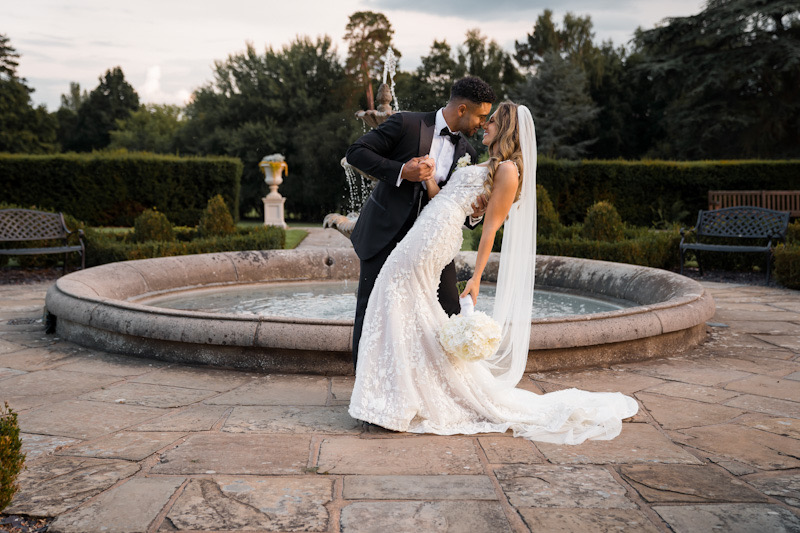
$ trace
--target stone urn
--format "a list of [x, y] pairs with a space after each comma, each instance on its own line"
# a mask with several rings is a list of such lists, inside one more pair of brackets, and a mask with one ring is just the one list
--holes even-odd
[[284, 208], [285, 198], [278, 193], [278, 187], [283, 181], [283, 176], [284, 172], [288, 175], [288, 166], [282, 154], [273, 154], [263, 158], [259, 165], [259, 167], [265, 175], [265, 181], [271, 191], [262, 199], [264, 203], [264, 224], [270, 226], [278, 226], [285, 229], [287, 227], [284, 219]]

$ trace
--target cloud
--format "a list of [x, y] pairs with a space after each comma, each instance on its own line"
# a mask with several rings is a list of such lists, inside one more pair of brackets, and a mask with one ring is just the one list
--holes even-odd
[[147, 68], [144, 82], [137, 91], [143, 102], [169, 104], [185, 105], [188, 101], [190, 96], [190, 92], [183, 88], [170, 92], [163, 89], [161, 85], [161, 68], [158, 64]]
[[547, 9], [560, 12], [570, 11], [580, 14], [602, 10], [624, 13], [633, 5], [634, 0], [563, 0], [554, 6], [552, 0], [493, 0], [490, 5], [484, 0], [462, 0], [455, 4], [447, 2], [432, 2], [428, 0], [364, 0], [363, 4], [370, 10], [387, 10], [406, 11], [478, 20], [506, 20], [513, 21], [523, 17], [533, 18]]

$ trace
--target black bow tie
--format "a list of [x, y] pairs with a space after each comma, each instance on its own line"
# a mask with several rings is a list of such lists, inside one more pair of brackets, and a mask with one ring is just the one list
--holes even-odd
[[451, 132], [448, 127], [445, 126], [441, 131], [440, 134], [442, 136], [448, 136], [450, 141], [455, 145], [457, 145], [459, 141], [460, 137], [459, 134]]

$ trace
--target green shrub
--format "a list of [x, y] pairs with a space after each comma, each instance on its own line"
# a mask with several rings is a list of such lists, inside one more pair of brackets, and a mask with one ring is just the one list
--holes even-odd
[[537, 234], [543, 236], [549, 236], [554, 234], [560, 229], [561, 225], [559, 218], [549, 194], [543, 185], [537, 184], [536, 188], [537, 194]]
[[191, 226], [197, 225], [209, 198], [221, 193], [228, 205], [238, 205], [242, 164], [238, 159], [225, 157], [183, 157], [142, 153], [105, 153], [41, 155], [0, 154], [0, 199], [22, 205], [37, 205], [58, 211], [67, 212], [93, 226], [132, 226], [135, 218], [147, 207], [154, 206], [176, 224]]
[[234, 235], [194, 239], [190, 241], [164, 241], [128, 242], [124, 239], [95, 230], [87, 230], [87, 267], [121, 261], [150, 258], [206, 253], [253, 250], [284, 249], [286, 231], [278, 227], [257, 226], [249, 230], [237, 231]]
[[623, 238], [624, 225], [621, 218], [615, 207], [611, 204], [605, 201], [601, 201], [594, 204], [588, 211], [583, 225], [582, 236], [588, 240], [592, 240], [608, 242], [620, 242]]
[[198, 232], [200, 236], [205, 237], [231, 235], [236, 231], [234, 221], [225, 203], [224, 198], [220, 195], [216, 195], [209, 200], [205, 211], [198, 227]]
[[776, 279], [784, 286], [791, 289], [800, 289], [800, 245], [795, 244], [789, 245], [781, 245], [777, 246], [774, 252], [774, 270]]
[[147, 209], [135, 219], [133, 237], [135, 241], [140, 243], [150, 241], [155, 241], [170, 242], [175, 240], [175, 235], [171, 224], [166, 216], [155, 209]]
[[[478, 250], [479, 244], [482, 237], [482, 232], [483, 226], [479, 225], [470, 233], [471, 239], [471, 250]], [[500, 252], [501, 250], [503, 235], [504, 228], [502, 227], [496, 232], [492, 250], [494, 252]]]
[[11, 502], [18, 488], [16, 481], [19, 474], [23, 468], [25, 459], [25, 454], [21, 452], [21, 445], [20, 432], [17, 421], [17, 415], [5, 401], [5, 408], [0, 410], [0, 511], [6, 508]]
[[788, 225], [786, 237], [786, 244], [800, 244], [800, 219], [798, 219]]

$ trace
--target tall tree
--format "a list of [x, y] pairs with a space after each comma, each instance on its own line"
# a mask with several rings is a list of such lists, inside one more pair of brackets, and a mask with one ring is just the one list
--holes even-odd
[[582, 70], [574, 65], [554, 51], [544, 52], [535, 75], [529, 75], [524, 83], [518, 86], [512, 96], [518, 102], [529, 106], [535, 119], [537, 128], [537, 143], [540, 153], [550, 157], [570, 159], [578, 159], [584, 156], [596, 140], [580, 135], [596, 117], [598, 110], [589, 94], [585, 75]]
[[650, 30], [636, 32], [635, 43], [644, 58], [638, 67], [641, 75], [648, 80], [665, 110], [661, 121], [666, 136], [652, 155], [682, 159], [800, 157], [800, 5], [794, 0], [710, 0], [702, 12], [693, 16], [668, 19], [667, 24]]
[[105, 148], [110, 142], [110, 131], [116, 128], [116, 120], [127, 119], [133, 111], [137, 110], [139, 106], [139, 98], [132, 86], [128, 84], [120, 67], [116, 67], [107, 71], [103, 77], [99, 78], [100, 83], [89, 95], [87, 100], [78, 109], [75, 137], [66, 148], [78, 151], [88, 151]]
[[[366, 99], [367, 109], [374, 109], [374, 93], [371, 81], [382, 74], [383, 64], [382, 59], [391, 46], [391, 42], [394, 32], [389, 21], [384, 14], [370, 11], [360, 11], [350, 15], [344, 39], [348, 44], [348, 56], [346, 62], [346, 67], [349, 74], [356, 76], [360, 85], [364, 88]], [[394, 55], [399, 58], [401, 54], [393, 48]]]
[[505, 96], [510, 88], [520, 82], [523, 78], [512, 61], [511, 57], [495, 40], [490, 40], [481, 34], [478, 28], [467, 30], [464, 43], [458, 49], [458, 63], [461, 70], [466, 74], [479, 77], [489, 84], [501, 97]]
[[33, 153], [48, 153], [56, 150], [56, 122], [43, 105], [34, 108], [30, 96], [35, 91], [28, 87], [25, 79], [17, 76], [18, 59], [19, 55], [11, 44], [7, 36], [0, 34], [0, 152]]
[[317, 220], [341, 206], [346, 185], [343, 169], [339, 163], [357, 133], [358, 126], [348, 105], [352, 87], [329, 36], [313, 40], [302, 36], [280, 50], [267, 49], [262, 55], [250, 43], [245, 50], [215, 63], [214, 80], [194, 93], [186, 110], [187, 122], [178, 134], [178, 147], [183, 153], [228, 155], [240, 158], [244, 164], [241, 192], [240, 214], [245, 215], [252, 210], [263, 211], [262, 197], [268, 192], [258, 164], [265, 155], [280, 152], [286, 157], [290, 173], [279, 191], [287, 198], [287, 215]]
[[157, 153], [171, 153], [174, 149], [176, 133], [182, 125], [181, 108], [175, 105], [167, 105], [149, 104], [142, 106], [131, 114], [127, 119], [120, 119], [116, 121], [117, 128], [110, 132], [111, 140], [109, 148], [113, 149], [122, 148], [133, 151], [147, 151]]
[[78, 117], [78, 111], [83, 103], [88, 100], [88, 92], [85, 90], [81, 91], [80, 84], [76, 82], [70, 82], [70, 88], [68, 94], [61, 94], [61, 104], [59, 109], [54, 113], [58, 123], [57, 134], [58, 140], [62, 148], [70, 148], [75, 142]]

